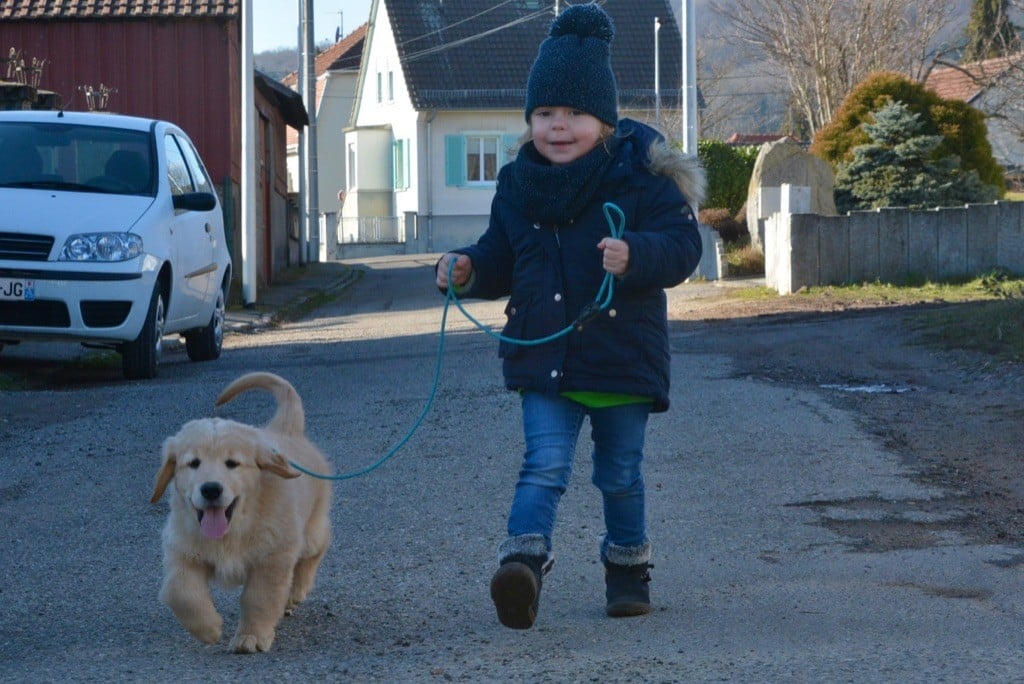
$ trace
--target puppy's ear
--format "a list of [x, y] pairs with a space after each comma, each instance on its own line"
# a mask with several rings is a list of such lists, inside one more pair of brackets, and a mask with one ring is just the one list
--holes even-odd
[[302, 474], [293, 468], [285, 456], [278, 451], [275, 444], [267, 442], [263, 442], [260, 446], [257, 453], [256, 463], [259, 469], [267, 471], [283, 478], [289, 479], [298, 477]]
[[167, 486], [173, 478], [175, 473], [177, 458], [176, 441], [173, 437], [166, 439], [162, 447], [163, 461], [163, 465], [157, 474], [152, 495], [149, 503], [157, 503], [162, 496]]

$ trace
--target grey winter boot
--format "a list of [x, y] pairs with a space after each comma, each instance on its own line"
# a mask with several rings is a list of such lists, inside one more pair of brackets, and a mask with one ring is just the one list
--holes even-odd
[[643, 615], [651, 611], [649, 584], [651, 580], [649, 569], [654, 566], [650, 564], [651, 554], [650, 542], [645, 542], [641, 547], [623, 547], [608, 543], [602, 554], [605, 567], [606, 595], [606, 614], [612, 617], [627, 617]]
[[539, 599], [543, 577], [550, 569], [554, 562], [548, 551], [544, 537], [538, 533], [508, 538], [499, 548], [499, 568], [492, 577], [490, 591], [500, 622], [507, 627], [514, 629], [528, 629], [535, 623], [539, 605]]

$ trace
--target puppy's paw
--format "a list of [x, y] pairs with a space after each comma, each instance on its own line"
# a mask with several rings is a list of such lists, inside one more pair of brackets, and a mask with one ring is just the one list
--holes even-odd
[[218, 617], [216, 622], [203, 625], [194, 625], [190, 626], [189, 631], [194, 637], [203, 642], [209, 644], [214, 644], [220, 641], [222, 633], [222, 620]]
[[287, 610], [290, 611], [306, 600], [308, 592], [307, 590], [300, 590], [293, 587], [288, 599]]
[[274, 638], [274, 633], [270, 632], [269, 634], [261, 635], [236, 633], [230, 643], [229, 649], [235, 653], [252, 653], [269, 651], [272, 645]]

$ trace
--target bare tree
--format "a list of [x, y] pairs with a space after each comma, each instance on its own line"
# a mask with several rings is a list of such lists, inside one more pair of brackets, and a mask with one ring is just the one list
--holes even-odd
[[[697, 45], [698, 83], [702, 104], [699, 114], [700, 137], [724, 140], [732, 133], [738, 132], [736, 127], [746, 121], [758, 118], [763, 124], [765, 117], [761, 109], [765, 100], [778, 94], [770, 92], [772, 85], [768, 79], [752, 79], [749, 72], [744, 73], [734, 54], [720, 53], [711, 59], [702, 45]], [[780, 117], [775, 128], [781, 127], [782, 122]], [[756, 83], [755, 92], [751, 92], [750, 86]]]
[[711, 8], [725, 19], [733, 40], [746, 46], [749, 58], [766, 62], [775, 67], [786, 80], [791, 91], [794, 107], [812, 135], [831, 120], [847, 94], [870, 73], [877, 71], [896, 71], [916, 80], [921, 80], [935, 59], [934, 49], [937, 36], [950, 20], [951, 0], [749, 0], [711, 0]]

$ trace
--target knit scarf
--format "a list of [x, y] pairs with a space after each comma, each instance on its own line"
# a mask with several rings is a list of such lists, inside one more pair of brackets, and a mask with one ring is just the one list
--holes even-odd
[[613, 136], [580, 158], [565, 165], [555, 166], [540, 155], [532, 141], [521, 146], [513, 167], [513, 178], [523, 200], [525, 214], [532, 221], [542, 223], [566, 223], [578, 216], [594, 195], [613, 159], [618, 140]]

